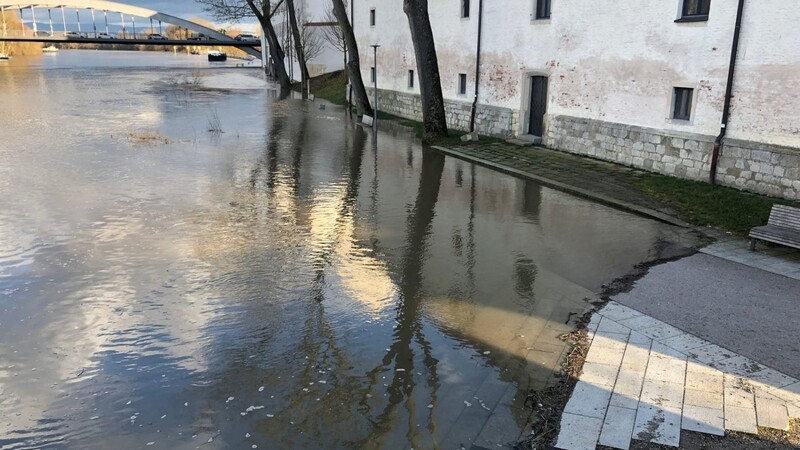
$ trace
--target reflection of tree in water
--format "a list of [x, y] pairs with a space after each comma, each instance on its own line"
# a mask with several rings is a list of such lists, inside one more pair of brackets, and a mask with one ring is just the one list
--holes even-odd
[[[317, 401], [306, 394], [294, 391], [290, 392], [283, 413], [294, 418], [297, 426], [308, 431], [316, 431], [333, 441], [336, 437], [351, 438], [352, 434], [343, 429], [338, 433], [332, 432], [336, 427], [350, 423], [352, 416], [346, 412], [342, 414], [308, 414], [309, 410], [323, 411], [344, 410], [357, 406], [359, 400], [365, 399], [372, 386], [364, 386], [363, 376], [347, 375], [353, 368], [353, 364], [348, 358], [349, 350], [340, 348], [340, 338], [337, 334], [337, 328], [329, 323], [325, 313], [326, 272], [333, 264], [340, 241], [352, 238], [348, 229], [354, 220], [361, 178], [362, 162], [366, 145], [366, 132], [360, 127], [354, 127], [349, 134], [352, 139], [345, 142], [344, 152], [348, 154], [346, 183], [333, 220], [333, 229], [326, 233], [330, 240], [314, 245], [308, 258], [314, 276], [307, 289], [309, 295], [299, 299], [302, 303], [304, 324], [293, 324], [300, 331], [300, 338], [287, 353], [296, 355], [293, 362], [296, 367], [299, 360], [303, 365], [294, 376], [296, 386], [308, 386], [321, 378], [320, 371], [324, 371], [334, 390], [329, 391]], [[289, 148], [291, 161], [289, 179], [280, 184], [278, 153], [281, 148], [280, 142], [287, 142], [281, 138], [286, 122], [281, 118], [275, 120], [265, 156], [251, 173], [250, 186], [265, 185], [268, 197], [274, 198], [283, 187], [291, 191], [290, 199], [295, 204], [293, 225], [298, 228], [297, 234], [311, 232], [311, 215], [299, 212], [309, 199], [304, 197], [314, 192], [310, 187], [302, 185], [304, 137], [307, 132], [302, 123], [293, 134], [292, 144]], [[312, 430], [315, 425], [320, 428]], [[313, 401], [314, 405], [306, 404]]]
[[[274, 384], [282, 399], [270, 411], [284, 420], [259, 422], [257, 429], [280, 442], [294, 444], [323, 435], [328, 446], [342, 445], [371, 448], [410, 444], [415, 447], [429, 447], [448, 430], [437, 429], [434, 416], [442, 399], [440, 368], [425, 330], [424, 267], [429, 255], [430, 237], [444, 169], [445, 157], [435, 152], [423, 151], [416, 196], [406, 217], [404, 245], [392, 276], [397, 292], [392, 342], [376, 368], [360, 372], [371, 363], [349, 347], [349, 337], [331, 316], [330, 300], [338, 300], [340, 257], [348, 257], [356, 244], [356, 230], [374, 236], [379, 225], [369, 206], [377, 206], [377, 164], [371, 186], [362, 186], [363, 163], [368, 137], [363, 128], [344, 128], [345, 145], [328, 146], [337, 153], [331, 157], [335, 178], [329, 181], [319, 178], [314, 155], [320, 148], [309, 133], [312, 123], [289, 116], [275, 116], [263, 154], [247, 176], [248, 195], [240, 194], [228, 214], [237, 234], [251, 237], [249, 254], [238, 260], [248, 266], [244, 279], [252, 279], [257, 286], [278, 286], [262, 293], [260, 303], [246, 306], [248, 318], [261, 331], [247, 336], [256, 349], [238, 348], [226, 361], [244, 361], [249, 353], [279, 352], [272, 359], [277, 365], [262, 370], [234, 362], [235, 370], [224, 371], [225, 384], [252, 386], [267, 377], [285, 376]], [[469, 217], [460, 244], [465, 278], [452, 298], [475, 303], [475, 226], [477, 194], [475, 167], [470, 165], [470, 192]], [[364, 204], [356, 224], [359, 193], [365, 189]], [[325, 378], [329, 384], [316, 384], [311, 394], [300, 390]], [[457, 330], [442, 329], [446, 335], [469, 339]], [[280, 285], [287, 280], [295, 284], [291, 294]], [[294, 421], [296, 429], [285, 429], [288, 420]], [[293, 303], [286, 295], [297, 297]], [[334, 293], [338, 298], [325, 298]]]
[[[429, 402], [434, 405], [439, 384], [437, 373], [437, 361], [431, 354], [431, 345], [424, 336], [421, 316], [423, 265], [426, 256], [427, 242], [435, 212], [445, 160], [442, 154], [432, 151], [424, 151], [418, 191], [414, 206], [407, 220], [407, 241], [402, 258], [399, 284], [400, 296], [396, 310], [396, 326], [393, 342], [384, 356], [381, 365], [368, 373], [372, 385], [377, 384], [380, 374], [389, 372], [393, 378], [387, 388], [388, 402], [374, 420], [374, 427], [369, 437], [360, 443], [360, 447], [381, 448], [386, 435], [395, 429], [397, 425], [393, 419], [394, 411], [403, 403], [409, 417], [408, 441], [412, 447], [419, 447], [419, 437], [415, 426], [416, 408], [427, 409], [427, 403], [417, 404], [419, 397], [414, 397], [415, 380], [414, 373], [415, 354], [412, 348], [415, 341], [421, 352], [422, 361], [429, 374], [427, 385], [431, 397]], [[433, 409], [427, 412], [427, 426], [430, 436], [434, 435]]]
[[514, 277], [516, 293], [522, 298], [528, 299], [532, 301], [535, 300], [534, 290], [534, 286], [537, 270], [535, 263], [531, 258], [520, 257], [516, 259], [514, 264], [515, 270]]

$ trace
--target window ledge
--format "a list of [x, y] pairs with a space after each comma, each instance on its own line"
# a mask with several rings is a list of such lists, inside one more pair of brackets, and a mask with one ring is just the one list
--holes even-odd
[[708, 21], [709, 16], [707, 15], [697, 15], [693, 16], [686, 16], [675, 20], [675, 23], [683, 23], [700, 22], [704, 22]]
[[694, 122], [693, 118], [689, 118], [688, 120], [684, 119], [679, 119], [671, 117], [668, 117], [666, 121], [668, 123], [677, 126], [693, 126]]

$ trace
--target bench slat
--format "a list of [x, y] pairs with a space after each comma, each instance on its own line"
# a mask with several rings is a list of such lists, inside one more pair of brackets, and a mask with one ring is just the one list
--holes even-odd
[[786, 227], [800, 230], [800, 209], [791, 207], [784, 205], [774, 205], [771, 211], [768, 224]]
[[800, 216], [794, 216], [786, 214], [776, 214], [772, 213], [770, 217], [770, 221], [775, 220], [799, 221], [800, 221]]
[[800, 248], [800, 232], [792, 230], [783, 229], [776, 227], [769, 226], [761, 227], [752, 230], [749, 236], [756, 239], [767, 241], [796, 248]]

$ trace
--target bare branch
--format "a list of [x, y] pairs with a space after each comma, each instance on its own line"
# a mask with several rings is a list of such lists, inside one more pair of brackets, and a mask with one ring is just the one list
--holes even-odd
[[324, 47], [325, 41], [318, 31], [316, 27], [305, 26], [302, 30], [301, 37], [301, 43], [306, 61], [310, 61], [320, 54]]
[[[330, 44], [336, 50], [344, 52], [346, 49], [344, 35], [341, 28], [338, 24], [336, 16], [334, 14], [332, 6], [326, 10], [324, 16], [324, 22], [331, 23], [336, 23], [336, 25], [324, 26], [319, 27], [319, 31], [322, 39]], [[345, 5], [348, 3], [344, 1]]]
[[272, 6], [269, 16], [270, 21], [274, 15], [278, 12], [280, 7], [284, 2], [284, 0], [281, 0], [276, 3], [276, 4]]

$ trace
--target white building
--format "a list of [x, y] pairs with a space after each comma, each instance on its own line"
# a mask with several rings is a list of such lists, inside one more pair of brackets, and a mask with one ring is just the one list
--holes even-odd
[[[627, 5], [615, 0], [484, 0], [483, 5], [476, 131], [485, 134], [523, 137], [536, 135], [549, 147], [691, 179], [709, 179], [713, 143], [720, 131], [739, 0], [641, 0]], [[727, 132], [719, 162], [718, 183], [791, 199], [800, 198], [800, 51], [799, 8], [784, 0], [745, 0]], [[414, 50], [401, 0], [355, 0], [354, 24], [366, 83], [370, 83], [373, 63], [372, 44], [379, 44], [377, 69], [380, 108], [410, 118], [421, 119]], [[428, 2], [450, 128], [469, 129], [475, 89], [480, 0], [436, 0]]]

